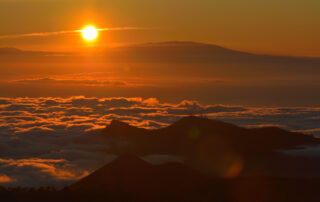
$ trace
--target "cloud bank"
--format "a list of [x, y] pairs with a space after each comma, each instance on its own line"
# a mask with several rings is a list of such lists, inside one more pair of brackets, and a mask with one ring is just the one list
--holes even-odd
[[[243, 126], [250, 127], [279, 127], [289, 130], [309, 133], [320, 136], [320, 108], [297, 107], [293, 108], [283, 107], [253, 107], [218, 105], [203, 105], [197, 101], [185, 100], [179, 103], [163, 103], [154, 98], [145, 99], [137, 97], [136, 98], [114, 97], [107, 98], [85, 97], [80, 96], [64, 98], [60, 97], [32, 98], [0, 98], [0, 183], [9, 186], [46, 186], [50, 185], [62, 187], [82, 177], [115, 158], [115, 156], [105, 152], [109, 145], [109, 141], [96, 135], [114, 119], [122, 120], [135, 126], [151, 129], [164, 127], [176, 121], [182, 117], [190, 115], [198, 115], [221, 120]], [[154, 161], [164, 159], [160, 157], [148, 158]]]

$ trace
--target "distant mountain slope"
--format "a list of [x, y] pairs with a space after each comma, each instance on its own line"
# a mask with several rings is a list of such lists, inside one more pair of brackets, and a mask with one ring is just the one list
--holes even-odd
[[15, 48], [3, 47], [5, 48], [0, 48], [0, 55], [14, 54], [18, 54], [23, 52], [24, 51]]
[[23, 56], [40, 55], [51, 54], [50, 52], [34, 51], [30, 51], [22, 50], [17, 48], [9, 47], [3, 47], [1, 48], [0, 46], [0, 56], [11, 56], [9, 55], [15, 56], [13, 55], [17, 56], [21, 56], [25, 55]]
[[69, 52], [52, 52], [30, 51], [25, 51], [13, 48], [0, 48], [0, 58], [6, 56], [32, 56], [30, 55], [41, 57], [39, 58], [29, 58], [35, 60], [45, 57], [46, 61], [51, 61], [52, 57], [56, 59], [55, 55], [59, 55], [58, 61], [63, 61], [64, 58], [69, 60], [82, 58], [83, 57], [89, 57], [99, 61], [103, 60], [110, 62], [152, 62], [164, 63], [211, 64], [292, 64], [320, 64], [320, 58], [295, 57], [285, 56], [277, 56], [257, 54], [228, 49], [220, 46], [194, 42], [173, 41], [169, 42], [147, 43], [144, 44], [128, 45], [112, 48], [99, 48], [90, 50], [88, 55], [88, 50]]
[[33, 62], [31, 61], [39, 62], [51, 60], [51, 57], [48, 57], [57, 54], [53, 52], [31, 51], [23, 50], [15, 48], [9, 47], [5, 47], [1, 48], [0, 46], [0, 62]]
[[136, 62], [154, 62], [177, 63], [233, 63], [237, 64], [248, 63], [260, 63], [264, 64], [275, 63], [307, 64], [320, 63], [320, 58], [295, 57], [266, 55], [250, 53], [229, 49], [223, 47], [210, 44], [206, 44], [193, 42], [173, 41], [169, 42], [151, 43], [120, 47], [108, 50], [106, 49], [107, 52], [106, 57], [111, 60], [116, 60]]

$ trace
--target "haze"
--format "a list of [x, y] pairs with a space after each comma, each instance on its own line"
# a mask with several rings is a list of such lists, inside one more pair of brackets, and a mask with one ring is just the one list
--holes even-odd
[[[131, 43], [140, 43], [154, 41], [170, 41], [174, 40], [193, 41], [214, 44], [234, 49], [253, 52], [273, 54], [320, 57], [320, 33], [319, 22], [320, 16], [319, 12], [320, 2], [316, 0], [283, 0], [279, 1], [273, 0], [214, 0], [189, 0], [181, 1], [159, 0], [152, 1], [144, 0], [131, 1], [127, 0], [109, 1], [95, 0], [2, 0], [0, 3], [0, 18], [1, 26], [0, 31], [1, 35], [77, 29], [88, 23], [94, 23], [100, 27], [115, 27], [128, 26], [157, 27], [157, 31], [143, 32], [109, 33], [102, 37], [100, 45]], [[61, 36], [48, 39], [35, 38], [16, 40], [0, 40], [0, 46], [16, 46], [34, 49], [57, 49], [83, 46], [82, 41], [77, 38], [69, 36]]]

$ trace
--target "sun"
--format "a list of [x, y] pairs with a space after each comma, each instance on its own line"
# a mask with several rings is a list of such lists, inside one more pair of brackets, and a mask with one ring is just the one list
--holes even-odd
[[91, 41], [95, 40], [98, 36], [98, 29], [93, 26], [89, 26], [85, 27], [82, 31], [81, 29], [82, 36], [85, 40], [90, 41]]

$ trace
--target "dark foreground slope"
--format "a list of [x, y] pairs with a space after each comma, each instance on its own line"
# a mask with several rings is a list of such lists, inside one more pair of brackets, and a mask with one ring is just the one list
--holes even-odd
[[61, 191], [57, 191], [50, 189], [35, 190], [33, 189], [12, 189], [8, 190], [4, 189], [0, 189], [0, 201], [7, 201], [74, 201], [133, 201], [209, 201], [232, 202], [305, 202], [318, 202], [320, 199], [320, 194], [318, 190], [320, 186], [320, 179], [294, 179], [265, 177], [222, 179], [213, 178], [202, 174], [179, 163], [172, 163], [160, 165], [152, 165], [136, 157], [130, 156], [122, 156], [88, 176]]
[[318, 202], [320, 199], [320, 194], [318, 190], [320, 186], [320, 179], [294, 179], [265, 177], [222, 179], [213, 178], [202, 174], [179, 163], [172, 163], [160, 165], [152, 165], [136, 157], [130, 156], [123, 156], [94, 172], [90, 175], [61, 191], [57, 191], [50, 189], [30, 190], [22, 189], [0, 190], [0, 201], [89, 201], [176, 201], [209, 201], [232, 202], [305, 202]]
[[67, 188], [69, 194], [80, 194], [86, 197], [91, 196], [110, 196], [114, 197], [121, 196], [127, 197], [131, 200], [144, 201], [239, 201], [244, 201], [248, 202], [253, 201], [316, 201], [320, 199], [320, 194], [318, 190], [320, 184], [320, 180], [299, 180], [283, 178], [262, 177], [248, 178], [220, 179], [208, 176], [189, 168], [181, 163], [168, 163], [160, 165], [153, 165], [133, 156], [122, 156], [76, 183]]
[[160, 165], [153, 165], [144, 161], [137, 157], [131, 156], [122, 156], [88, 176], [76, 183], [70, 186], [68, 190], [83, 193], [93, 193], [97, 194], [110, 193], [117, 193], [122, 194], [122, 193], [139, 198], [150, 199], [165, 197], [172, 197], [182, 195], [187, 192], [197, 189], [201, 185], [206, 183], [211, 178], [209, 178], [194, 170], [187, 167], [180, 163], [168, 163]]

